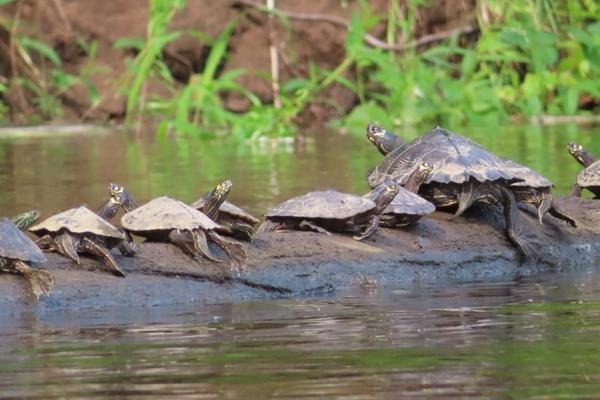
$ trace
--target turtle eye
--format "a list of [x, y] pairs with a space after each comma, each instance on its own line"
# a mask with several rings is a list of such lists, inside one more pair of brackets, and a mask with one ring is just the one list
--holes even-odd
[[112, 198], [114, 198], [115, 202], [119, 204], [122, 203], [122, 197], [120, 195], [116, 195]]

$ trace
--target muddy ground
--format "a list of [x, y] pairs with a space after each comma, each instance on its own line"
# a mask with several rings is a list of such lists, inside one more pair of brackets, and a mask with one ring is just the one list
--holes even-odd
[[[18, 21], [14, 33], [35, 37], [50, 45], [60, 56], [62, 68], [69, 73], [78, 74], [83, 71], [93, 71], [90, 77], [102, 100], [98, 106], [91, 107], [85, 86], [79, 85], [60, 96], [66, 111], [64, 119], [68, 121], [122, 119], [125, 109], [125, 94], [118, 91], [118, 82], [127, 68], [127, 60], [136, 54], [130, 49], [115, 48], [114, 43], [121, 38], [145, 38], [148, 19], [148, 0], [112, 0], [96, 1], [62, 0], [45, 1], [33, 0], [16, 0], [7, 6], [0, 8], [1, 21]], [[272, 101], [273, 95], [269, 79], [271, 67], [269, 48], [271, 42], [268, 17], [251, 5], [265, 3], [261, 0], [219, 0], [188, 0], [186, 8], [176, 15], [169, 27], [173, 31], [198, 31], [215, 38], [230, 21], [236, 20], [236, 29], [229, 43], [227, 57], [219, 68], [219, 73], [243, 68], [247, 73], [238, 81], [267, 103]], [[287, 13], [302, 14], [304, 18], [291, 18], [286, 26], [276, 20], [273, 24], [273, 39], [280, 58], [279, 76], [283, 82], [293, 77], [308, 77], [309, 61], [322, 68], [332, 70], [345, 58], [344, 45], [348, 26], [331, 20], [347, 22], [359, 6], [358, 0], [324, 0], [316, 2], [302, 2], [291, 0], [276, 0], [277, 8]], [[475, 0], [431, 0], [428, 6], [418, 6], [413, 38], [469, 25], [476, 20]], [[202, 72], [211, 47], [184, 33], [178, 40], [168, 45], [162, 55], [179, 85], [185, 84], [192, 74]], [[324, 95], [332, 104], [311, 106], [304, 117], [306, 121], [322, 120], [347, 111], [357, 102], [356, 96], [341, 85], [333, 84]], [[9, 78], [14, 75], [29, 76], [29, 67], [11, 61], [10, 40], [11, 32], [0, 27], [0, 76]], [[10, 107], [14, 119], [20, 114], [30, 115], [35, 112], [35, 105], [29, 104], [16, 87], [4, 96]], [[230, 93], [223, 99], [229, 110], [245, 111], [250, 106], [246, 98]], [[389, 0], [373, 0], [368, 2], [378, 16], [387, 16]], [[144, 92], [148, 98], [156, 94], [167, 94], [166, 89], [150, 80]], [[383, 20], [369, 31], [372, 35], [384, 41], [386, 21]], [[42, 73], [49, 71], [51, 66], [40, 60], [33, 60]], [[97, 44], [97, 51], [93, 54], [88, 50], [91, 43]], [[406, 3], [401, 1], [402, 12], [406, 12]], [[352, 78], [355, 72], [347, 71], [347, 77]], [[396, 41], [402, 44], [404, 39], [399, 36]]]
[[26, 282], [18, 276], [0, 274], [0, 314], [20, 313], [26, 309], [42, 314], [55, 311], [202, 303], [233, 302], [271, 298], [319, 296], [404, 287], [423, 284], [439, 284], [515, 278], [544, 271], [558, 271], [589, 267], [600, 261], [600, 202], [568, 197], [556, 200], [562, 210], [575, 218], [580, 226], [572, 228], [548, 215], [542, 228], [530, 209], [525, 211], [527, 239], [540, 253], [536, 263], [524, 263], [521, 254], [506, 240], [502, 215], [495, 208], [483, 206], [469, 211], [465, 216], [452, 220], [449, 214], [438, 212], [408, 229], [381, 229], [371, 238], [360, 243], [345, 235], [330, 236], [309, 232], [266, 233], [257, 236], [252, 244], [247, 245], [248, 267], [238, 275], [229, 273], [223, 265], [207, 261], [195, 262], [171, 244], [142, 243], [139, 254], [132, 259], [114, 254], [128, 275], [124, 279], [111, 275], [95, 260], [84, 258], [81, 267], [56, 254], [47, 254], [48, 262], [42, 266], [54, 274], [55, 286], [50, 295], [36, 302], [28, 292]]

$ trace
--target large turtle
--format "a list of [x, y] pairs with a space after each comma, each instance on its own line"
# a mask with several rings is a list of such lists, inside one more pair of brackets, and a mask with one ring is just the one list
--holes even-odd
[[220, 226], [202, 213], [182, 202], [166, 196], [162, 196], [147, 203], [124, 215], [121, 219], [123, 229], [152, 241], [169, 242], [179, 247], [186, 253], [195, 258], [201, 256], [217, 262], [222, 261], [214, 256], [208, 246], [207, 238], [214, 242], [226, 252], [231, 258], [231, 266], [235, 268], [243, 267], [246, 259], [246, 252], [240, 243], [224, 239], [214, 231]]
[[438, 207], [456, 206], [455, 216], [460, 215], [475, 202], [502, 204], [504, 211], [507, 235], [528, 258], [533, 258], [534, 252], [530, 245], [520, 237], [520, 229], [516, 229], [517, 224], [521, 225], [521, 219], [514, 194], [507, 188], [511, 184], [523, 181], [516, 173], [507, 168], [504, 161], [474, 142], [455, 133], [436, 127], [430, 132], [394, 150], [384, 157], [383, 161], [375, 167], [368, 177], [369, 184], [374, 187], [386, 180], [393, 179], [404, 186], [419, 164], [427, 162], [433, 166], [433, 170], [427, 177], [418, 193]]
[[125, 276], [123, 272], [109, 250], [120, 244], [125, 238], [124, 234], [108, 222], [84, 206], [80, 206], [55, 215], [32, 227], [30, 231], [41, 237], [37, 243], [45, 250], [55, 251], [79, 264], [80, 262], [78, 254], [87, 254], [99, 257], [108, 268], [116, 275]]
[[31, 268], [26, 262], [44, 262], [45, 258], [38, 246], [25, 235], [21, 231], [26, 229], [38, 219], [40, 214], [36, 209], [28, 212], [20, 214], [11, 220], [4, 218], [0, 221], [0, 271], [19, 274], [28, 280], [33, 294], [38, 300], [40, 296], [49, 294], [54, 284], [53, 277], [48, 271]]
[[[537, 208], [539, 223], [543, 224], [543, 217], [547, 212], [556, 218], [566, 221], [573, 226], [577, 226], [576, 222], [571, 218], [557, 209], [551, 191], [553, 183], [541, 174], [530, 168], [515, 162], [509, 159], [501, 158], [505, 163], [505, 167], [509, 169], [523, 181], [513, 183], [508, 187], [514, 194], [517, 202], [533, 204]], [[369, 124], [367, 128], [367, 137], [378, 149], [384, 156], [396, 148], [407, 143], [393, 133], [377, 125]]]
[[355, 233], [354, 239], [359, 240], [365, 239], [374, 233], [379, 225], [379, 218], [384, 209], [390, 204], [399, 191], [399, 185], [392, 181], [385, 181], [363, 196], [344, 193], [334, 190], [318, 191], [310, 192], [304, 195], [290, 199], [272, 208], [265, 214], [266, 220], [259, 228], [257, 232], [266, 232], [287, 229], [297, 230], [308, 229], [324, 233], [329, 233], [329, 231], [343, 232], [347, 231]]
[[381, 215], [379, 224], [386, 227], [403, 226], [412, 224], [422, 217], [435, 211], [435, 206], [431, 203], [420, 196], [416, 194], [420, 186], [432, 170], [432, 166], [427, 163], [422, 163], [416, 170], [412, 177], [407, 183], [404, 188], [400, 186], [398, 193], [392, 201], [384, 210]]
[[580, 145], [576, 143], [568, 143], [568, 150], [573, 157], [583, 166], [585, 167], [577, 176], [576, 183], [572, 186], [571, 195], [581, 197], [581, 192], [583, 188], [587, 189], [594, 194], [594, 199], [600, 199], [600, 161], [598, 160]]
[[207, 193], [201, 198], [191, 204], [191, 207], [200, 211], [219, 224], [222, 228], [217, 232], [243, 240], [251, 241], [253, 236], [254, 230], [253, 226], [257, 224], [259, 220], [239, 207], [225, 200], [218, 206], [214, 205], [219, 202], [214, 200], [222, 196], [227, 196], [232, 188], [232, 181], [226, 180], [217, 185], [213, 190]]

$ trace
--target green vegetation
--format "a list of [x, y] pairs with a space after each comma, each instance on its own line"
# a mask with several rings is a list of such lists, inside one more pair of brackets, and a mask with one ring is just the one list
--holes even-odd
[[[377, 121], [388, 126], [411, 126], [436, 123], [452, 126], [471, 124], [493, 124], [548, 115], [586, 115], [598, 110], [600, 99], [600, 6], [593, 0], [531, 0], [501, 1], [476, 0], [474, 25], [453, 34], [441, 35], [427, 43], [420, 38], [413, 38], [419, 9], [429, 6], [426, 0], [390, 0], [388, 15], [376, 15], [366, 0], [360, 0], [360, 6], [349, 22], [344, 58], [333, 70], [324, 70], [311, 64], [307, 75], [280, 82], [279, 104], [266, 104], [256, 95], [238, 83], [238, 78], [248, 72], [241, 69], [221, 71], [228, 56], [228, 44], [238, 21], [232, 20], [214, 39], [198, 31], [176, 31], [169, 29], [169, 21], [187, 5], [187, 0], [149, 0], [150, 8], [146, 39], [124, 38], [114, 42], [114, 47], [132, 50], [135, 55], [123, 76], [117, 77], [121, 93], [127, 94], [126, 125], [132, 127], [147, 119], [159, 121], [157, 131], [201, 135], [230, 134], [236, 137], [253, 139], [262, 136], [286, 136], [294, 133], [295, 120], [309, 104], [320, 103], [332, 106], [322, 93], [332, 84], [343, 85], [357, 97], [358, 103], [347, 116], [344, 109], [332, 124], [337, 127], [362, 128], [367, 121]], [[95, 72], [91, 62], [95, 56], [95, 44], [81, 43], [90, 61], [77, 75], [66, 73], [56, 51], [31, 35], [9, 35], [11, 39], [8, 46], [14, 70], [9, 79], [0, 77], [0, 120], [23, 120], [15, 117], [15, 105], [2, 100], [10, 87], [14, 88], [18, 97], [28, 97], [30, 110], [24, 106], [16, 110], [31, 120], [47, 120], [60, 117], [62, 112], [62, 94], [75, 85], [85, 85], [92, 106], [99, 101], [99, 96], [89, 77]], [[211, 48], [202, 71], [193, 73], [184, 85], [177, 82], [164, 59], [165, 46], [184, 35], [190, 37]], [[235, 113], [225, 107], [222, 96], [234, 92], [249, 100], [250, 108], [246, 113]], [[386, 29], [384, 45], [373, 45], [364, 39], [373, 26], [385, 24]], [[293, 40], [289, 16], [275, 8], [271, 13], [279, 19]], [[18, 16], [12, 21], [0, 20], [0, 28], [9, 33], [15, 33]], [[162, 87], [161, 95], [147, 93], [148, 83]], [[13, 0], [0, 0], [1, 6]]]

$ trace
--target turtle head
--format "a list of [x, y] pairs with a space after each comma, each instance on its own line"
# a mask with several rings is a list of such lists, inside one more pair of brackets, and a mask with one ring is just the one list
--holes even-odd
[[376, 213], [379, 214], [391, 203], [398, 193], [400, 189], [400, 185], [396, 182], [392, 180], [387, 180], [380, 184], [363, 197], [370, 199], [376, 204]]
[[202, 210], [210, 219], [216, 220], [218, 216], [219, 209], [224, 201], [225, 201], [231, 190], [232, 186], [231, 180], [225, 180], [217, 185], [212, 191], [206, 194], [204, 198], [205, 202]]
[[582, 164], [586, 163], [585, 162], [584, 157], [584, 151], [583, 146], [579, 144], [574, 142], [570, 142], [569, 144], [568, 142], [567, 148], [569, 152], [576, 160]]
[[433, 165], [429, 162], [422, 162], [417, 166], [413, 172], [409, 177], [404, 187], [407, 190], [414, 193], [418, 193], [419, 188], [425, 181], [427, 177], [433, 170]]
[[366, 129], [367, 133], [367, 137], [370, 142], [377, 147], [381, 154], [386, 155], [392, 151], [396, 148], [404, 144], [404, 141], [395, 134], [384, 129], [380, 126], [375, 124], [368, 124]]
[[22, 231], [27, 229], [33, 225], [39, 218], [41, 214], [39, 210], [31, 210], [20, 214], [12, 218], [12, 221], [17, 228]]
[[109, 186], [109, 195], [112, 197], [116, 195], [116, 194], [120, 194], [124, 192], [125, 188], [122, 186], [118, 184], [114, 183], [110, 183]]

